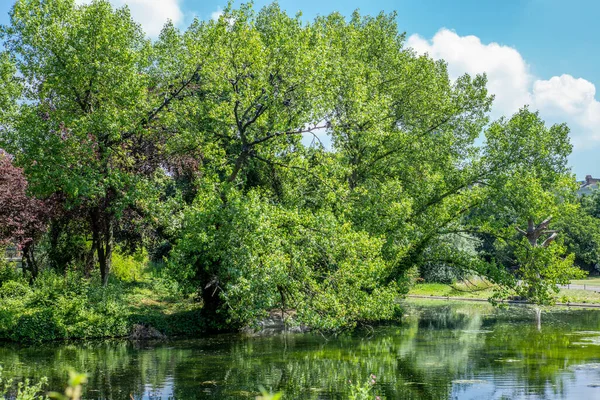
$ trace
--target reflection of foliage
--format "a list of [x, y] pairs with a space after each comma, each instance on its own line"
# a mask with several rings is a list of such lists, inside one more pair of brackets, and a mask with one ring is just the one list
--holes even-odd
[[349, 381], [363, 383], [365, 377], [371, 374], [377, 377], [377, 395], [389, 399], [449, 399], [456, 381], [464, 386], [484, 376], [489, 380], [498, 377], [527, 392], [547, 396], [552, 387], [561, 388], [572, 375], [568, 367], [596, 361], [595, 354], [577, 343], [581, 342], [589, 330], [596, 330], [600, 319], [596, 312], [587, 310], [573, 311], [548, 310], [545, 314], [542, 332], [537, 331], [531, 309], [522, 306], [499, 311], [486, 304], [433, 302], [425, 307], [411, 303], [405, 324], [400, 327], [380, 327], [373, 333], [356, 333], [325, 340], [319, 335], [295, 335], [255, 338], [235, 336], [215, 336], [196, 340], [176, 341], [165, 345], [139, 344], [111, 341], [59, 346], [52, 345], [26, 348], [0, 348], [0, 361], [7, 375], [36, 381], [42, 376], [49, 375], [49, 388], [62, 388], [66, 374], [72, 368], [89, 373], [89, 383], [84, 390], [97, 390], [93, 396], [109, 398], [142, 398], [145, 393], [172, 393], [173, 398], [255, 398], [260, 384], [273, 393], [283, 392], [285, 399], [347, 398], [350, 394]]

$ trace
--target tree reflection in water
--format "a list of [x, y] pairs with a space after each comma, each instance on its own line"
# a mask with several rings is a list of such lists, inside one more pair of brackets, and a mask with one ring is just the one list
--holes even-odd
[[377, 376], [376, 394], [386, 399], [515, 398], [562, 398], [567, 397], [600, 398], [600, 345], [600, 312], [593, 310], [549, 310], [544, 313], [543, 330], [537, 331], [534, 310], [522, 307], [499, 310], [485, 304], [436, 302], [407, 303], [408, 314], [401, 326], [376, 328], [375, 334], [356, 334], [326, 339], [319, 335], [294, 335], [266, 337], [246, 337], [235, 335], [223, 335], [191, 340], [180, 340], [158, 343], [135, 343], [123, 341], [80, 342], [29, 347], [6, 345], [0, 348], [0, 361], [6, 376], [37, 378], [48, 375], [51, 389], [61, 389], [69, 369], [88, 372], [87, 399], [125, 398], [150, 399], [254, 398], [260, 386], [285, 393], [284, 399], [341, 399], [347, 397], [348, 381], [363, 382], [372, 373]]

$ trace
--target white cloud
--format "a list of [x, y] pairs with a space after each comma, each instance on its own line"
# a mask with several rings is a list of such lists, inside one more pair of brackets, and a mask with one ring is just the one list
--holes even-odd
[[[131, 11], [132, 16], [134, 20], [141, 24], [146, 33], [152, 37], [158, 36], [167, 20], [171, 20], [176, 25], [182, 22], [184, 15], [180, 6], [180, 0], [109, 0], [116, 7], [120, 7], [127, 5]], [[89, 4], [92, 0], [76, 0], [76, 4]]]
[[224, 12], [223, 11], [219, 6], [216, 11], [212, 12], [210, 18], [211, 16], [211, 19], [216, 21], [217, 20], [222, 16]]
[[574, 137], [576, 146], [586, 139], [600, 141], [600, 102], [595, 99], [596, 89], [594, 84], [584, 79], [580, 78], [576, 79], [570, 75], [564, 74], [559, 77], [555, 76], [547, 80], [537, 80], [533, 86], [533, 97], [535, 101], [533, 105], [546, 115], [565, 120], [568, 122], [574, 122], [577, 127], [581, 127], [587, 134], [583, 137]]
[[410, 36], [406, 45], [413, 48], [420, 54], [427, 53], [434, 59], [443, 59], [447, 61], [450, 78], [455, 79], [466, 72], [472, 75], [486, 73], [488, 78], [488, 90], [495, 95], [495, 111], [501, 114], [515, 112], [521, 105], [530, 103], [530, 95], [528, 88], [532, 81], [528, 66], [518, 51], [513, 48], [495, 43], [483, 44], [477, 36], [460, 36], [454, 32], [447, 29], [442, 29], [429, 41], [417, 35]]
[[540, 79], [532, 75], [526, 62], [516, 49], [496, 43], [483, 44], [477, 36], [460, 36], [456, 33], [447, 29], [440, 29], [430, 41], [418, 35], [411, 35], [406, 44], [420, 54], [428, 53], [433, 59], [443, 59], [447, 61], [450, 76], [454, 79], [464, 73], [474, 74], [487, 72], [489, 91], [496, 96], [492, 115], [496, 117], [503, 115], [510, 115], [527, 103], [534, 109], [539, 109], [542, 117], [550, 122], [567, 122], [571, 129], [573, 142], [576, 146], [593, 141], [600, 145], [600, 102], [595, 98], [596, 90], [594, 84], [582, 78], [577, 79], [567, 74], [552, 77], [547, 80]]

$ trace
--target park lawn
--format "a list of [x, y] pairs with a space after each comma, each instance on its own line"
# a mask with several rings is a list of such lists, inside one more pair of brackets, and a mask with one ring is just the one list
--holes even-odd
[[407, 295], [433, 296], [454, 297], [458, 297], [478, 299], [487, 299], [493, 295], [493, 285], [483, 286], [478, 285], [475, 287], [469, 287], [462, 283], [457, 283], [452, 285], [437, 283], [420, 283], [414, 285]]
[[563, 303], [579, 303], [600, 304], [600, 293], [592, 291], [569, 289], [561, 289], [557, 297], [557, 301]]
[[[463, 283], [458, 283], [451, 285], [435, 283], [421, 283], [413, 285], [407, 295], [430, 296], [435, 296], [476, 299], [489, 299], [494, 293], [494, 286], [482, 283], [474, 285], [467, 285]], [[558, 303], [579, 303], [600, 304], [600, 293], [592, 291], [569, 289], [561, 289], [555, 298]]]
[[576, 284], [581, 285], [585, 284], [590, 285], [596, 285], [600, 286], [600, 277], [595, 276], [585, 279], [575, 280], [571, 281], [571, 284]]

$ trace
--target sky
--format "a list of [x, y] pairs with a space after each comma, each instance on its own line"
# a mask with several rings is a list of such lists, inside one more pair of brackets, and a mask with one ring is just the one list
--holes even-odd
[[[396, 11], [399, 29], [407, 33], [406, 45], [415, 49], [419, 53], [428, 53], [432, 58], [447, 60], [450, 76], [454, 79], [464, 73], [487, 73], [489, 90], [496, 96], [491, 118], [511, 115], [526, 104], [536, 111], [549, 123], [566, 122], [571, 130], [571, 139], [574, 149], [569, 162], [578, 179], [582, 179], [589, 174], [600, 178], [600, 97], [595, 91], [600, 85], [600, 1], [596, 0], [397, 0], [309, 0], [299, 1], [279, 0], [280, 7], [293, 14], [300, 10], [306, 20], [336, 11], [348, 16], [358, 8], [362, 14]], [[202, 19], [216, 18], [226, 5], [226, 0], [109, 0], [116, 6], [128, 5], [134, 18], [141, 23], [149, 36], [156, 37], [167, 18], [184, 29], [195, 17]], [[0, 0], [0, 24], [7, 24], [13, 0]], [[256, 0], [255, 7], [261, 7], [270, 1]], [[75, 0], [80, 4], [91, 0]]]

